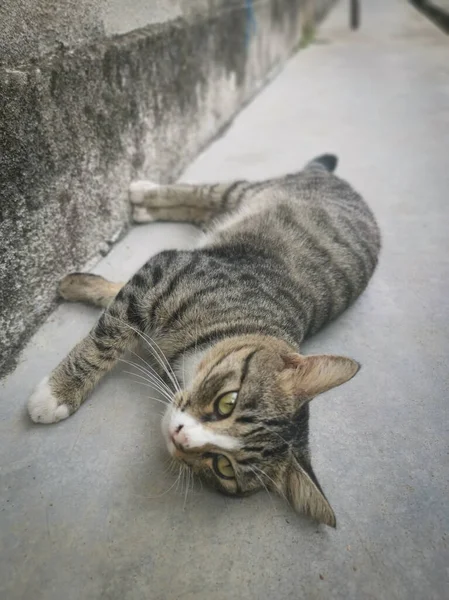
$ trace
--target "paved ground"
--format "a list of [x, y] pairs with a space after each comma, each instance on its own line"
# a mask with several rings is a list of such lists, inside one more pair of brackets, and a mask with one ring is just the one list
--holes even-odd
[[[196, 160], [184, 178], [199, 181], [240, 177], [258, 178], [296, 169], [316, 153], [335, 150], [341, 157], [340, 172], [365, 194], [378, 216], [385, 237], [381, 264], [365, 296], [335, 324], [308, 343], [306, 350], [348, 353], [365, 365], [356, 380], [313, 403], [311, 427], [316, 470], [337, 513], [339, 528], [331, 532], [291, 513], [287, 506], [263, 494], [235, 502], [199, 488], [187, 496], [173, 489], [164, 494], [174, 480], [165, 470], [165, 452], [159, 435], [159, 405], [147, 399], [147, 391], [119, 370], [106, 380], [74, 418], [53, 427], [31, 426], [22, 409], [32, 388], [91, 326], [97, 313], [87, 307], [62, 305], [32, 340], [15, 372], [0, 386], [1, 418], [0, 597], [5, 600], [150, 600], [300, 599], [439, 599], [448, 598], [449, 526], [448, 386], [449, 318], [449, 160], [449, 40], [403, 1], [379, 0], [364, 4], [363, 27], [358, 34], [347, 31], [347, 2], [341, 3], [320, 33], [319, 42], [296, 56], [277, 79], [240, 115], [226, 135]], [[151, 254], [168, 247], [192, 244], [195, 234], [193, 228], [170, 225], [137, 227], [95, 270], [118, 279], [129, 275]]]

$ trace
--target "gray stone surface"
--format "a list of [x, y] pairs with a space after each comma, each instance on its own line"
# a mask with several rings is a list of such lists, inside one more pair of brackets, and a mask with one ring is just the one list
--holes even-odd
[[[78, 269], [107, 252], [128, 225], [127, 187], [131, 179], [145, 177], [159, 181], [173, 180], [206, 143], [226, 125], [240, 107], [288, 57], [300, 38], [301, 23], [300, 16], [301, 0], [271, 0], [253, 5], [256, 30], [251, 33], [246, 6], [240, 2], [230, 3], [225, 10], [224, 0], [192, 2], [188, 11], [179, 3], [172, 4], [173, 16], [181, 10], [188, 17], [145, 26], [150, 10], [142, 15], [141, 28], [121, 36], [103, 38], [102, 2], [18, 2], [21, 12], [14, 22], [14, 6], [7, 1], [2, 31], [11, 32], [5, 36], [6, 64], [0, 71], [0, 198], [0, 377], [11, 365], [18, 349], [55, 304], [57, 280], [67, 271]], [[167, 5], [160, 2], [152, 5], [152, 15], [172, 14]], [[129, 11], [129, 28], [138, 25], [138, 4]], [[13, 60], [16, 48], [23, 48], [28, 62], [18, 64]], [[11, 22], [20, 23], [23, 30], [8, 29]], [[55, 43], [54, 33], [62, 36], [60, 46]], [[327, 6], [330, 0], [320, 0], [319, 6]], [[36, 50], [40, 57], [32, 62]]]
[[[238, 599], [445, 600], [448, 594], [449, 477], [448, 438], [449, 269], [447, 140], [449, 136], [447, 37], [403, 1], [380, 0], [365, 5], [364, 27], [355, 34], [347, 30], [347, 3], [335, 10], [316, 44], [296, 56], [276, 80], [236, 120], [225, 136], [205, 151], [183, 175], [184, 180], [201, 181], [241, 177], [261, 178], [296, 169], [317, 152], [334, 151], [341, 157], [339, 172], [363, 193], [378, 215], [385, 239], [380, 265], [368, 290], [350, 311], [306, 345], [304, 351], [345, 352], [364, 364], [355, 380], [315, 401], [310, 413], [315, 469], [338, 516], [338, 530], [327, 530], [293, 514], [281, 501], [263, 494], [236, 501], [205, 490], [170, 489], [175, 478], [165, 471], [166, 455], [159, 432], [161, 405], [147, 397], [155, 395], [126, 374], [126, 364], [109, 376], [74, 417], [55, 426], [31, 426], [24, 413], [24, 404], [32, 388], [94, 323], [96, 310], [76, 305], [62, 305], [55, 311], [24, 352], [17, 370], [0, 387], [1, 548], [0, 597], [6, 600], [219, 600]], [[97, 267], [95, 271], [117, 279], [128, 276], [153, 253], [165, 248], [193, 244], [193, 228], [161, 224], [134, 228]]]
[[[53, 52], [62, 44], [67, 48], [73, 49], [84, 44], [98, 41], [109, 35], [122, 34], [152, 23], [160, 23], [186, 14], [185, 0], [135, 0], [131, 2], [123, 0], [3, 0], [0, 6], [0, 64], [11, 66], [30, 62], [30, 59], [38, 60], [45, 54]], [[197, 7], [199, 12], [205, 5], [205, 0], [194, 0], [188, 3]]]

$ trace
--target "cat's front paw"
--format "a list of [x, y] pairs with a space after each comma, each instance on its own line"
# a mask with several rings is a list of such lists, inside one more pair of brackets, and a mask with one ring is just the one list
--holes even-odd
[[27, 406], [30, 417], [34, 422], [47, 424], [54, 423], [67, 418], [70, 415], [68, 405], [59, 403], [57, 399], [53, 394], [49, 382], [49, 378], [47, 377], [36, 386], [36, 387], [29, 399]]

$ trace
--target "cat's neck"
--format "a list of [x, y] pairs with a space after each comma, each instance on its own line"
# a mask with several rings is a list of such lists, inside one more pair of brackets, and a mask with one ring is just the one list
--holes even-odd
[[196, 350], [190, 350], [180, 356], [175, 362], [173, 366], [173, 369], [178, 380], [182, 384], [182, 388], [186, 388], [191, 385], [196, 374], [198, 366], [210, 348], [210, 345], [208, 347]]
[[194, 350], [190, 349], [183, 353], [173, 362], [172, 367], [177, 379], [183, 389], [189, 388], [197, 374], [200, 366], [207, 354], [209, 355], [208, 359], [213, 361], [215, 357], [227, 354], [233, 350], [240, 349], [245, 346], [251, 346], [258, 349], [268, 348], [271, 350], [276, 350], [280, 353], [292, 353], [299, 351], [299, 346], [295, 346], [279, 338], [258, 334], [247, 334], [239, 336], [235, 336], [219, 341], [212, 342], [206, 346]]

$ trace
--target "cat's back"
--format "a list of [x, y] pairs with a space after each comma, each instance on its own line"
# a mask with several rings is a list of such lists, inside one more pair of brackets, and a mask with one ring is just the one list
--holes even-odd
[[380, 231], [373, 213], [362, 197], [345, 181], [329, 172], [309, 170], [296, 177], [286, 178], [277, 202], [272, 208], [273, 219], [277, 224], [277, 234], [280, 235], [282, 230], [289, 231], [289, 240], [295, 247], [326, 250], [329, 254], [329, 258], [343, 263], [351, 257], [357, 256], [362, 257], [366, 267], [366, 277], [369, 278], [376, 265], [381, 243]]
[[380, 232], [373, 214], [363, 199], [348, 183], [323, 169], [309, 169], [300, 173], [282, 178], [244, 200], [236, 212], [218, 221], [205, 237], [202, 247], [226, 249], [226, 253], [248, 263], [254, 254], [259, 265], [262, 256], [267, 263], [272, 262], [285, 279], [289, 279], [293, 293], [309, 293], [314, 299], [318, 316], [311, 331], [316, 331], [323, 323], [336, 316], [360, 295], [365, 288], [377, 264], [380, 247]]
[[344, 247], [351, 253], [357, 253], [359, 247], [363, 246], [364, 252], [369, 255], [374, 268], [380, 248], [380, 233], [374, 215], [364, 200], [347, 182], [324, 170], [310, 169], [269, 182], [267, 186], [243, 199], [239, 208], [233, 213], [218, 220], [207, 233], [201, 245], [231, 244], [251, 239], [255, 243], [277, 254], [297, 260], [307, 259], [307, 253], [316, 246], [338, 254]]

